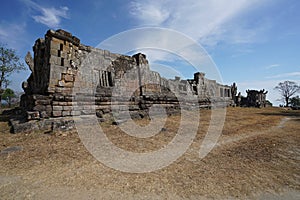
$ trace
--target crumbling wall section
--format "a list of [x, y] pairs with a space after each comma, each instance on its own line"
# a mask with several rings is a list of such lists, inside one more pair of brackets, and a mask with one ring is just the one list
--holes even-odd
[[188, 108], [199, 104], [205, 107], [209, 107], [212, 102], [219, 102], [223, 105], [228, 105], [232, 103], [231, 91], [231, 87], [220, 84], [213, 80], [206, 79], [204, 73], [195, 73], [193, 79], [181, 80], [179, 76], [174, 79], [166, 79], [160, 76], [158, 72], [151, 71], [146, 55], [139, 53], [132, 56], [115, 54], [108, 51], [95, 48], [81, 44], [79, 39], [71, 34], [63, 30], [49, 30], [46, 34], [44, 39], [38, 39], [33, 47], [34, 57], [33, 59], [28, 52], [26, 58], [26, 62], [29, 66], [32, 72], [27, 81], [23, 83], [23, 88], [25, 93], [21, 98], [21, 107], [27, 114], [27, 120], [32, 120], [50, 118], [56, 118], [95, 114], [102, 119], [104, 115], [112, 113], [112, 107], [117, 108], [118, 112], [122, 113], [122, 110], [129, 109], [133, 116], [145, 116], [150, 107], [156, 104], [164, 106], [169, 113], [177, 112], [180, 108], [179, 101], [184, 102], [181, 106], [185, 106]]

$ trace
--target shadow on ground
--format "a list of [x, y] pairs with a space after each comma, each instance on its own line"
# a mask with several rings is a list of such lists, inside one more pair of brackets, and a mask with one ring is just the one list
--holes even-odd
[[9, 122], [9, 120], [11, 117], [13, 113], [13, 111], [12, 111], [13, 109], [0, 109], [0, 122]]

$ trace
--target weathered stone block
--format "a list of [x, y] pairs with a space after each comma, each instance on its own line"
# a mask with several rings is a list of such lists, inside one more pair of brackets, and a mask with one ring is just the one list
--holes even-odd
[[65, 58], [66, 60], [67, 56], [67, 53], [63, 51], [60, 52], [60, 57]]
[[70, 67], [68, 67], [66, 73], [70, 75], [76, 75], [78, 71], [79, 70], [73, 69]]
[[[70, 102], [72, 102], [74, 99], [74, 97], [72, 96], [65, 96], [65, 101]], [[73, 104], [72, 103], [72, 105], [73, 105]]]
[[70, 116], [71, 115], [71, 111], [62, 111], [62, 116]]
[[53, 38], [50, 44], [51, 46], [51, 49], [61, 50], [60, 49], [61, 42], [54, 38], [54, 40]]
[[42, 105], [37, 105], [33, 107], [33, 110], [36, 111], [45, 111], [46, 110], [46, 106]]
[[55, 117], [61, 117], [62, 115], [62, 111], [52, 111], [52, 116]]
[[51, 97], [49, 96], [44, 95], [40, 95], [34, 94], [36, 95], [32, 95], [32, 98], [35, 100], [51, 100]]
[[63, 106], [63, 110], [66, 111], [71, 111], [72, 110], [72, 106]]
[[[55, 91], [57, 93], [61, 93], [61, 96], [65, 96], [68, 95], [68, 96], [72, 95], [73, 91], [73, 88], [69, 87], [70, 88], [62, 87], [57, 87], [56, 86]], [[55, 94], [57, 95], [59, 94], [57, 94]]]
[[77, 102], [67, 102], [67, 105], [70, 106], [76, 106], [77, 104]]
[[54, 106], [52, 107], [53, 111], [62, 111], [63, 110], [63, 106]]
[[73, 88], [74, 84], [73, 82], [65, 82], [64, 85], [64, 87], [69, 88]]
[[85, 105], [83, 106], [84, 110], [91, 110], [95, 109], [95, 106], [89, 105]]
[[46, 108], [47, 113], [48, 111], [52, 111], [52, 106], [51, 105], [47, 105]]
[[27, 119], [30, 120], [35, 120], [40, 119], [40, 115], [38, 111], [33, 112], [29, 112], [28, 110], [27, 115]]
[[[57, 94], [58, 93], [62, 93], [64, 91], [62, 87], [55, 87], [55, 93]], [[54, 95], [57, 96], [59, 95]]]
[[94, 110], [83, 110], [80, 112], [84, 115], [96, 114], [94, 113], [97, 111]]
[[51, 100], [47, 99], [49, 100], [37, 100], [35, 101], [35, 105], [50, 105], [51, 104]]
[[61, 106], [67, 106], [68, 104], [68, 103], [64, 101], [62, 102], [58, 102], [58, 105]]
[[58, 80], [62, 80], [61, 74], [66, 72], [66, 68], [65, 68], [61, 66], [51, 64], [50, 67], [53, 70], [50, 70], [50, 77], [49, 82], [48, 91], [53, 91], [57, 85]]
[[55, 56], [60, 57], [60, 51], [56, 49], [50, 49], [50, 55], [51, 55]]
[[40, 118], [49, 118], [48, 112], [44, 111], [41, 111], [40, 114]]
[[73, 82], [74, 80], [74, 75], [68, 74], [63, 74], [63, 76], [62, 76], [66, 83], [67, 82]]
[[83, 110], [83, 106], [72, 106], [72, 110], [74, 111], [78, 111]]
[[49, 61], [49, 63], [56, 65], [61, 65], [61, 58], [57, 56], [51, 55]]
[[70, 62], [69, 58], [62, 58], [61, 61], [61, 65], [65, 67], [70, 67]]
[[[59, 102], [57, 101], [53, 101], [52, 104], [53, 106], [57, 106]], [[52, 110], [52, 107], [51, 108]]]
[[77, 116], [81, 115], [81, 111], [78, 111], [72, 110], [71, 113], [72, 116]]

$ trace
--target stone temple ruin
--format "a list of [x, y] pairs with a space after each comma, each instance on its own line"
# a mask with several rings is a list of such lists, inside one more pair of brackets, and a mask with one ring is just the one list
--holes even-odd
[[[245, 99], [237, 94], [236, 84], [229, 86], [220, 84], [213, 80], [208, 80], [202, 72], [195, 73], [193, 79], [181, 80], [179, 76], [174, 79], [165, 79], [157, 72], [150, 70], [146, 56], [140, 53], [132, 56], [121, 55], [81, 44], [79, 39], [70, 33], [63, 30], [49, 30], [43, 39], [37, 39], [33, 47], [34, 56], [27, 54], [25, 60], [32, 72], [27, 81], [22, 84], [25, 93], [21, 98], [20, 107], [23, 114], [22, 118], [11, 120], [13, 131], [18, 132], [37, 129], [73, 129], [72, 116], [91, 115], [97, 115], [100, 121], [104, 121], [112, 112], [112, 105], [117, 106], [120, 115], [124, 109], [128, 109], [132, 118], [140, 118], [147, 117], [149, 108], [155, 105], [163, 106], [169, 114], [175, 113], [182, 108], [191, 109], [195, 106], [208, 108], [213, 105], [225, 106], [244, 105]], [[257, 101], [252, 99], [253, 93], [249, 91], [248, 106], [257, 105]], [[265, 101], [265, 94], [259, 96], [261, 102]]]
[[256, 107], [260, 108], [261, 107], [265, 107], [270, 106], [270, 105], [266, 98], [266, 94], [269, 92], [264, 90], [246, 90], [247, 96], [248, 97], [243, 97], [240, 92], [237, 95], [237, 88], [235, 83], [233, 83], [233, 84], [231, 87], [231, 91], [233, 100], [236, 106], [247, 107]]

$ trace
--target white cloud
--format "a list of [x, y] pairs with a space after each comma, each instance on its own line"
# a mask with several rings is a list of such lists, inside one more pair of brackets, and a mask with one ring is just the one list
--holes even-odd
[[46, 25], [51, 28], [57, 28], [60, 24], [61, 18], [67, 18], [67, 14], [68, 8], [66, 7], [61, 7], [60, 9], [50, 8], [43, 8], [41, 9], [42, 15], [34, 16], [33, 17], [35, 21]]
[[179, 0], [168, 0], [164, 1], [156, 0], [144, 0], [142, 1], [133, 1], [130, 5], [131, 10], [130, 12], [133, 18], [137, 20], [140, 26], [149, 25], [149, 24], [162, 27], [171, 28], [184, 33], [199, 41], [203, 44], [210, 46], [216, 45], [219, 41], [226, 41], [232, 43], [250, 43], [256, 40], [258, 32], [263, 31], [267, 24], [261, 24], [254, 28], [253, 26], [248, 27], [239, 20], [239, 16], [243, 14], [248, 10], [261, 5], [264, 1], [252, 0], [254, 1], [242, 0], [237, 1], [233, 0], [220, 0], [200, 1], [188, 0], [183, 2]]
[[28, 0], [24, 0], [24, 1], [30, 8], [39, 13], [38, 15], [32, 15], [32, 18], [37, 22], [45, 25], [49, 27], [50, 28], [58, 28], [60, 25], [62, 17], [63, 18], [68, 18], [68, 12], [69, 8], [67, 7], [53, 8], [55, 7], [44, 7], [32, 1]]
[[166, 9], [164, 9], [162, 2], [158, 2], [160, 3], [154, 1], [152, 2], [153, 4], [146, 5], [135, 1], [136, 2], [131, 2], [130, 7], [130, 11], [131, 15], [135, 17], [142, 23], [146, 25], [155, 25], [163, 23], [165, 20], [169, 18], [170, 14]]
[[[257, 8], [261, 7], [265, 3], [270, 1], [268, 0], [261, 1], [257, 0], [241, 0], [237, 1], [233, 0], [215, 0], [205, 1], [187, 0], [183, 2], [180, 0], [133, 0], [130, 5], [130, 14], [139, 27], [143, 27], [149, 25], [172, 29], [184, 34], [196, 41], [196, 43], [204, 45], [206, 49], [214, 48], [220, 43], [224, 43], [237, 45], [244, 44], [249, 44], [262, 40], [261, 33], [270, 27], [268, 21], [262, 20], [254, 23], [250, 23], [247, 16]], [[151, 63], [164, 60], [176, 64], [177, 60], [160, 52], [156, 53], [150, 51], [148, 57]], [[163, 33], [158, 41], [168, 44], [171, 49], [181, 42], [172, 37], [166, 37]], [[135, 43], [139, 46], [143, 46], [148, 37], [153, 37], [151, 34], [147, 35], [143, 34], [142, 36], [135, 38]], [[250, 53], [253, 51], [248, 47], [234, 56], [239, 56]], [[212, 73], [207, 72], [208, 77], [213, 79]], [[202, 71], [208, 69], [201, 67]], [[200, 54], [196, 54], [195, 59]], [[191, 52], [184, 49], [187, 52]], [[200, 66], [206, 66], [202, 64]]]
[[265, 77], [269, 79], [281, 78], [296, 77], [300, 77], [300, 72], [292, 72], [288, 73], [284, 73], [271, 76]]
[[265, 67], [266, 69], [270, 69], [275, 68], [281, 66], [278, 64], [272, 64], [270, 65]]

